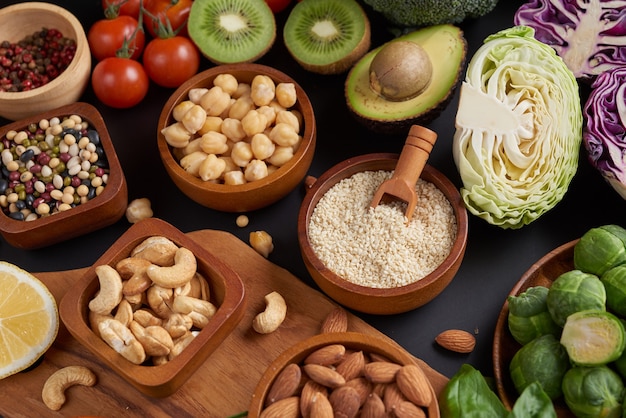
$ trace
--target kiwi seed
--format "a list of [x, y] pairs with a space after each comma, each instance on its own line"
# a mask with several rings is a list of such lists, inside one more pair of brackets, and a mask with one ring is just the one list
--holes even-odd
[[306, 70], [322, 74], [338, 74], [346, 71], [369, 50], [371, 41], [370, 24], [366, 14], [356, 0], [303, 0], [294, 6], [285, 23], [283, 34], [285, 44], [292, 57]]
[[192, 5], [188, 20], [188, 31], [189, 35], [205, 57], [216, 64], [254, 62], [264, 55], [272, 46], [276, 37], [276, 23], [272, 11], [264, 0], [195, 0]]

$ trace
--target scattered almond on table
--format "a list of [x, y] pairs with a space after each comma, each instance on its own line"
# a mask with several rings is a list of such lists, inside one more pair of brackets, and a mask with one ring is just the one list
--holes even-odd
[[445, 349], [459, 353], [468, 353], [472, 352], [475, 346], [476, 342], [474, 335], [466, 331], [457, 329], [450, 329], [440, 333], [435, 339], [438, 344]]

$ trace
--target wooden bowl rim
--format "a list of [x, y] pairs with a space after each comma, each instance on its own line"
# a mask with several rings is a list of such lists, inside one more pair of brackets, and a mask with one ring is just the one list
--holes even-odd
[[[402, 347], [375, 335], [369, 335], [352, 331], [345, 332], [334, 332], [318, 334], [296, 343], [279, 354], [265, 370], [254, 390], [248, 413], [251, 418], [258, 417], [263, 407], [264, 402], [271, 385], [281, 370], [290, 363], [299, 363], [309, 354], [316, 349], [331, 344], [342, 344], [349, 348], [358, 349], [383, 355], [395, 363], [406, 365], [416, 365], [421, 368], [414, 357]], [[440, 412], [436, 393], [432, 384], [427, 382], [434, 401], [428, 407], [428, 417], [439, 417]]]
[[[544, 255], [529, 268], [511, 290], [505, 299], [501, 310], [498, 316], [495, 328], [493, 341], [492, 358], [496, 388], [500, 398], [508, 409], [512, 408], [517, 398], [517, 394], [510, 391], [512, 383], [504, 359], [504, 344], [517, 344], [508, 330], [508, 317], [509, 311], [508, 296], [517, 296], [530, 287], [538, 285], [550, 285], [556, 278], [543, 277], [543, 270], [555, 264], [573, 256], [574, 248], [579, 239], [575, 239], [559, 246]], [[555, 405], [558, 409], [556, 414], [560, 417], [569, 417], [574, 415], [564, 413], [569, 411], [562, 405]]]
[[[62, 298], [59, 305], [59, 313], [62, 321], [70, 333], [93, 354], [104, 362], [121, 376], [144, 393], [154, 396], [167, 396], [179, 388], [170, 382], [183, 372], [192, 375], [196, 370], [188, 370], [187, 366], [197, 355], [205, 355], [202, 350], [205, 346], [212, 351], [222, 342], [222, 338], [236, 327], [243, 314], [245, 305], [245, 290], [243, 282], [237, 273], [209, 251], [169, 223], [158, 218], [148, 218], [131, 226], [81, 277], [71, 289]], [[162, 365], [135, 365], [118, 354], [93, 332], [87, 322], [89, 296], [85, 294], [94, 281], [98, 281], [95, 271], [96, 265], [109, 264], [123, 250], [133, 243], [138, 243], [151, 236], [164, 235], [178, 245], [188, 247], [197, 258], [215, 270], [219, 277], [211, 277], [212, 281], [219, 280], [223, 283], [224, 293], [223, 299], [211, 321], [198, 334], [179, 356]], [[208, 345], [211, 341], [216, 341], [215, 348]], [[147, 369], [156, 373], [146, 373]]]
[[48, 227], [58, 222], [67, 221], [80, 216], [88, 216], [90, 212], [96, 208], [107, 205], [114, 201], [120, 191], [125, 189], [126, 181], [124, 173], [108, 130], [102, 116], [94, 106], [88, 103], [77, 102], [10, 123], [0, 128], [0, 137], [3, 137], [11, 129], [17, 130], [22, 129], [34, 120], [46, 119], [57, 116], [68, 116], [72, 114], [76, 114], [87, 120], [90, 126], [97, 130], [107, 159], [110, 172], [107, 183], [101, 194], [90, 200], [67, 211], [57, 213], [31, 221], [23, 221], [12, 219], [3, 212], [0, 212], [0, 231], [10, 234], [21, 233], [26, 234], [33, 230]]
[[[195, 75], [174, 91], [164, 106], [159, 118], [157, 140], [159, 151], [163, 164], [167, 167], [170, 174], [187, 183], [199, 191], [205, 191], [221, 195], [231, 195], [237, 193], [244, 193], [269, 187], [274, 187], [278, 181], [290, 175], [293, 170], [305, 157], [308, 153], [314, 151], [316, 143], [316, 123], [312, 103], [303, 88], [292, 78], [278, 69], [260, 64], [248, 63], [244, 64], [226, 64], [213, 67]], [[190, 88], [200, 85], [206, 86], [218, 75], [225, 72], [234, 73], [248, 73], [269, 75], [275, 82], [287, 82], [295, 84], [297, 99], [296, 108], [300, 109], [303, 117], [304, 125], [303, 140], [291, 160], [266, 177], [262, 179], [240, 185], [232, 185], [216, 184], [204, 181], [187, 173], [173, 156], [171, 152], [171, 148], [167, 143], [161, 131], [171, 120], [172, 109], [187, 93]]]
[[[369, 171], [370, 169], [361, 170], [362, 166], [370, 164], [380, 165], [395, 164], [400, 154], [390, 153], [373, 153], [359, 156], [340, 162], [322, 174], [308, 189], [301, 205], [298, 220], [298, 238], [302, 252], [319, 274], [328, 282], [337, 287], [358, 295], [382, 298], [392, 298], [421, 290], [435, 282], [459, 262], [459, 258], [464, 256], [468, 232], [468, 214], [459, 192], [452, 182], [442, 173], [427, 163], [420, 177], [434, 184], [445, 194], [453, 208], [457, 225], [456, 238], [448, 256], [436, 269], [419, 280], [409, 284], [392, 288], [376, 288], [360, 285], [346, 280], [326, 267], [313, 250], [308, 238], [310, 218], [315, 207], [323, 195], [339, 181], [361, 171]], [[394, 168], [381, 168], [376, 169], [390, 170]]]
[[87, 37], [82, 25], [75, 15], [66, 9], [55, 4], [42, 2], [24, 2], [10, 5], [0, 9], [0, 19], [13, 13], [26, 12], [42, 12], [59, 17], [67, 21], [73, 29], [74, 33], [70, 35], [63, 33], [66, 37], [74, 35], [77, 49], [74, 57], [66, 69], [55, 78], [44, 85], [31, 90], [18, 92], [8, 92], [0, 91], [0, 101], [4, 102], [17, 101], [23, 101], [35, 98], [42, 94], [55, 89], [57, 85], [63, 83], [64, 78], [72, 78], [76, 68], [80, 66], [80, 58], [87, 55], [91, 60]]

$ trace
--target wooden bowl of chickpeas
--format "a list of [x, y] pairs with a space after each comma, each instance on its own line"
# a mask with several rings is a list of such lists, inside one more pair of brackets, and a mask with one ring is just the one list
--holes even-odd
[[298, 241], [305, 266], [318, 286], [332, 299], [349, 308], [369, 314], [397, 314], [415, 309], [431, 301], [449, 285], [459, 268], [464, 257], [468, 233], [468, 214], [457, 188], [445, 175], [430, 165], [426, 164], [416, 185], [417, 203], [412, 219], [407, 222], [405, 214], [406, 203], [401, 201], [382, 202], [372, 209], [370, 204], [378, 186], [391, 177], [398, 161], [398, 155], [390, 153], [374, 153], [354, 157], [339, 163], [325, 172], [317, 179], [310, 177], [306, 179], [307, 191], [298, 214]]
[[217, 66], [198, 74], [179, 87], [168, 100], [161, 113], [158, 124], [158, 148], [165, 169], [177, 187], [187, 196], [203, 206], [226, 212], [244, 212], [263, 208], [285, 197], [303, 180], [312, 162], [316, 143], [316, 125], [312, 104], [304, 91], [292, 78], [278, 70], [264, 65], [247, 63]]

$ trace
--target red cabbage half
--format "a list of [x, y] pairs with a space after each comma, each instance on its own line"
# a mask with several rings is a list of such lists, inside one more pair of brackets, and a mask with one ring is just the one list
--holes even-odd
[[521, 6], [517, 11], [514, 17], [515, 24], [535, 28], [535, 39], [553, 47], [578, 80], [587, 80], [594, 79], [597, 75], [614, 67], [626, 64], [626, 0], [531, 0]]
[[592, 89], [583, 110], [585, 125], [583, 129], [583, 143], [587, 151], [591, 164], [599, 170], [607, 182], [626, 200], [626, 66], [614, 68], [599, 75], [592, 84]]

